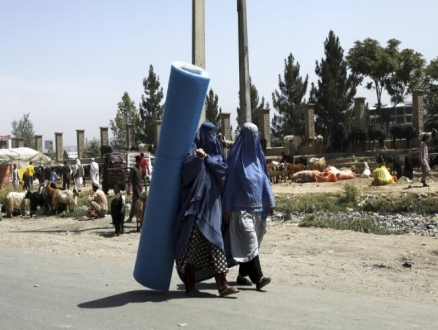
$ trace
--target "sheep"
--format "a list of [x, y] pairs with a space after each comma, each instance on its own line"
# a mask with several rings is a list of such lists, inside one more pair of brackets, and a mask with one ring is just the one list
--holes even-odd
[[77, 193], [74, 191], [67, 190], [63, 191], [56, 189], [52, 188], [49, 184], [45, 188], [45, 190], [46, 194], [51, 196], [52, 200], [52, 209], [54, 209], [57, 215], [58, 209], [58, 205], [66, 205], [68, 208], [70, 213], [76, 210], [77, 202]]
[[7, 212], [10, 218], [13, 218], [13, 212], [15, 207], [20, 207], [21, 212], [21, 216], [25, 215], [26, 200], [25, 197], [26, 193], [24, 192], [9, 192], [6, 197], [6, 206]]
[[145, 210], [148, 196], [147, 191], [143, 191], [135, 203], [134, 208], [134, 214], [137, 220], [137, 231], [141, 231], [143, 220]]
[[124, 233], [124, 229], [125, 209], [125, 195], [123, 195], [117, 192], [117, 194], [113, 199], [111, 202], [111, 212], [112, 222], [115, 228], [115, 234], [118, 236]]

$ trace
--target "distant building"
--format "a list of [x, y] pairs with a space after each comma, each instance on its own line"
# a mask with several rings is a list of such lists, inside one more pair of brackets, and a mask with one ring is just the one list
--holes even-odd
[[10, 149], [11, 147], [11, 136], [9, 135], [0, 135], [0, 149]]
[[[395, 125], [412, 125], [413, 119], [413, 107], [411, 102], [407, 102], [403, 103], [398, 103], [395, 107], [391, 106], [382, 107], [391, 109], [391, 119], [389, 124], [389, 128]], [[376, 126], [379, 124], [376, 107], [371, 107], [369, 110], [370, 120], [370, 124]]]
[[44, 148], [45, 150], [49, 150], [53, 143], [53, 140], [45, 140], [44, 143]]

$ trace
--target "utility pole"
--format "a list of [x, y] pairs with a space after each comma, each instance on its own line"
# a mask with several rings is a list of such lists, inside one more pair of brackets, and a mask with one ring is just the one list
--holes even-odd
[[[205, 0], [192, 0], [192, 64], [205, 69], [205, 5]], [[205, 105], [201, 115], [199, 126], [206, 120]]]
[[251, 115], [250, 88], [249, 65], [248, 43], [247, 28], [246, 0], [237, 0], [238, 22], [238, 31], [239, 53], [239, 75], [240, 107], [242, 115], [239, 120], [239, 125], [242, 127], [245, 122], [252, 122]]

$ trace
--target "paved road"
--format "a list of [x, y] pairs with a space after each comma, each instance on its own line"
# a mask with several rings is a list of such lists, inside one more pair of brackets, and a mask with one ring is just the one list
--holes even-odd
[[248, 289], [231, 298], [217, 298], [214, 282], [203, 283], [200, 288], [209, 294], [205, 299], [185, 298], [177, 276], [172, 279], [171, 290], [165, 293], [151, 291], [139, 285], [132, 277], [133, 265], [122, 260], [115, 262], [88, 259], [77, 256], [65, 256], [19, 250], [3, 249], [0, 254], [0, 329], [88, 329], [178, 329], [180, 324], [186, 324], [185, 329], [370, 329], [438, 329], [438, 307], [390, 300], [365, 296], [355, 296], [318, 290], [283, 286], [274, 283], [267, 287], [268, 292], [256, 292], [252, 289]]

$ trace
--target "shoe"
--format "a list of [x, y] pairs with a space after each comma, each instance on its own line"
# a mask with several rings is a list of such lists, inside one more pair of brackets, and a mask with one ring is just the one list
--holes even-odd
[[423, 182], [423, 187], [429, 187], [429, 185], [427, 183]]
[[259, 291], [265, 286], [269, 284], [271, 282], [271, 278], [267, 277], [262, 277], [260, 281], [256, 283], [256, 289]]
[[125, 221], [128, 222], [132, 222], [132, 218], [129, 218]]
[[236, 280], [236, 282], [238, 285], [247, 286], [252, 286], [252, 282], [245, 277], [238, 276]]
[[221, 297], [225, 297], [229, 295], [236, 294], [240, 292], [237, 288], [230, 286], [223, 291], [219, 293], [220, 298]]

